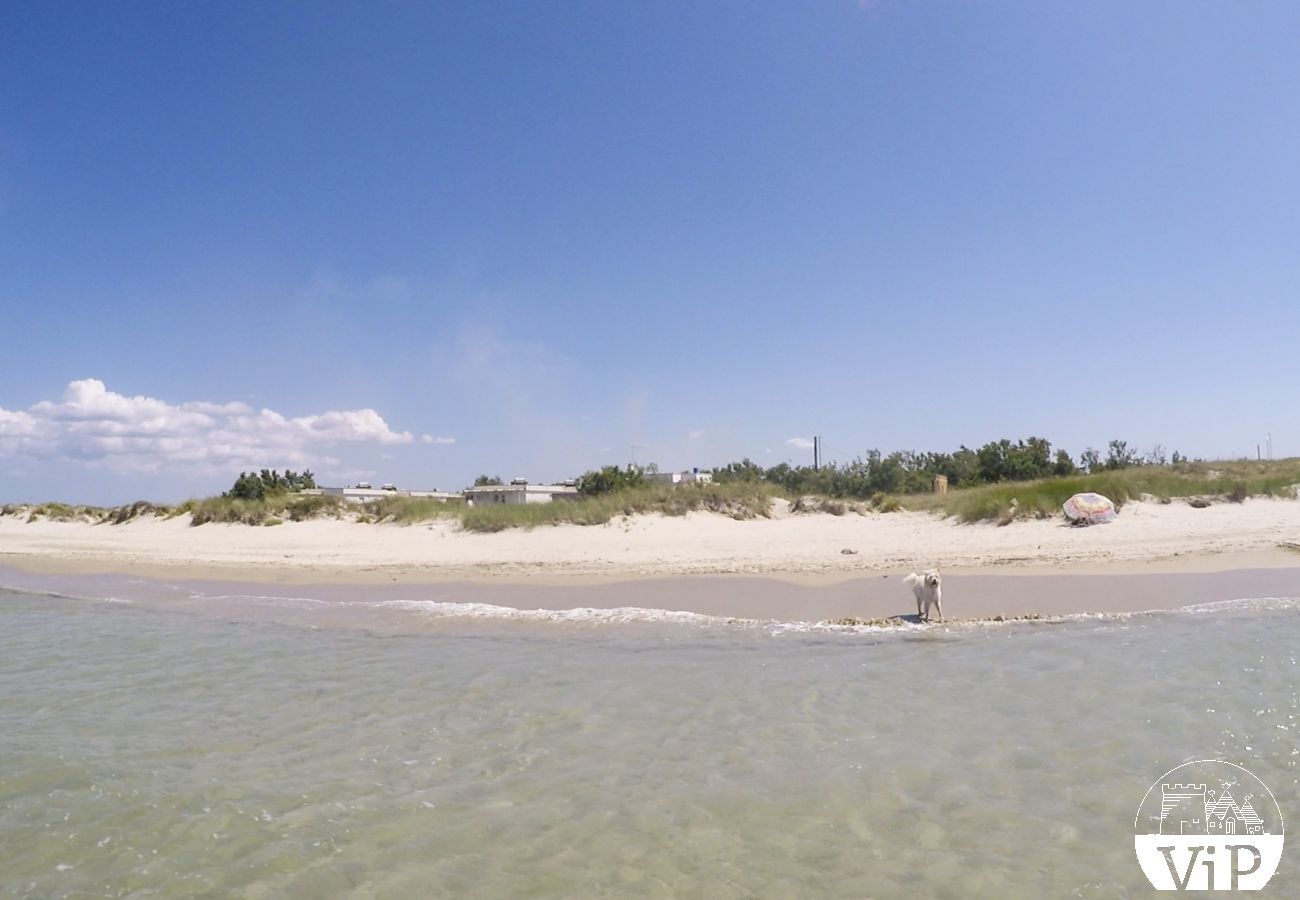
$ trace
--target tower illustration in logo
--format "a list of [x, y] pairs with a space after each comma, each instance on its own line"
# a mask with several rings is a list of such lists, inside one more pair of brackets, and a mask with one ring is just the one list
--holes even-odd
[[1206, 760], [1183, 764], [1165, 775], [1147, 791], [1135, 820], [1135, 847], [1140, 865], [1153, 886], [1161, 890], [1256, 890], [1263, 887], [1276, 871], [1283, 847], [1284, 827], [1281, 812], [1271, 792], [1257, 777], [1242, 767], [1222, 761]]

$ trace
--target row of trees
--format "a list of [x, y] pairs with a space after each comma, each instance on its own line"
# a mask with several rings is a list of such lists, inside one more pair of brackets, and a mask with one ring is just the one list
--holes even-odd
[[945, 476], [952, 488], [1115, 470], [1142, 465], [1161, 465], [1186, 461], [1176, 451], [1170, 460], [1159, 445], [1144, 456], [1117, 439], [1110, 442], [1105, 456], [1091, 447], [1083, 453], [1077, 465], [1069, 453], [1061, 448], [1053, 452], [1051, 443], [1044, 438], [1031, 437], [1013, 442], [1008, 439], [990, 442], [975, 450], [964, 446], [952, 453], [898, 451], [885, 456], [875, 449], [848, 463], [818, 467], [781, 464], [765, 469], [748, 459], [712, 470], [715, 482], [764, 481], [777, 484], [791, 492], [866, 498], [878, 493], [893, 494], [919, 493], [931, 490], [935, 476]]
[[[974, 449], [963, 446], [951, 453], [900, 451], [884, 455], [875, 449], [848, 463], [824, 465], [818, 468], [781, 463], [766, 469], [747, 458], [711, 470], [715, 482], [765, 482], [777, 485], [792, 493], [864, 498], [879, 495], [930, 492], [935, 476], [945, 476], [952, 488], [1116, 470], [1134, 466], [1176, 464], [1186, 460], [1175, 451], [1170, 459], [1159, 445], [1143, 455], [1119, 440], [1110, 441], [1105, 455], [1092, 448], [1085, 450], [1077, 463], [1065, 449], [1053, 450], [1050, 441], [1036, 436], [1020, 440], [1001, 439]], [[585, 474], [578, 480], [579, 491], [587, 496], [640, 487], [654, 467], [625, 466], [609, 466]]]
[[263, 469], [259, 472], [246, 473], [242, 471], [231, 489], [223, 494], [224, 497], [249, 500], [260, 500], [267, 497], [296, 492], [306, 489], [314, 489], [316, 485], [313, 473], [309, 470], [304, 470], [301, 474], [289, 470], [279, 473], [274, 470]]

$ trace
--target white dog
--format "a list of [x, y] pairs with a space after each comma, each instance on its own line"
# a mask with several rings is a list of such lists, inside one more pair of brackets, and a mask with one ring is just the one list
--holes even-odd
[[940, 574], [935, 570], [928, 570], [921, 574], [912, 573], [905, 577], [904, 582], [912, 587], [917, 604], [918, 619], [929, 622], [930, 618], [931, 606], [938, 612], [939, 622], [943, 622], [943, 615], [941, 601], [942, 592]]

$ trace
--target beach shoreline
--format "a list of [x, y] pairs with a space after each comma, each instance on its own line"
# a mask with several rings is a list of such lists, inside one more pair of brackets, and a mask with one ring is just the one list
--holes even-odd
[[[395, 610], [429, 613], [440, 619], [517, 619], [568, 621], [650, 621], [684, 614], [723, 621], [790, 623], [835, 623], [844, 620], [884, 624], [916, 624], [914, 599], [900, 577], [888, 573], [817, 585], [760, 576], [702, 576], [645, 578], [603, 582], [444, 581], [440, 582], [300, 583], [221, 579], [187, 571], [112, 573], [24, 569], [0, 564], [0, 588], [169, 608], [250, 619], [269, 619], [287, 624], [371, 627]], [[949, 622], [1029, 618], [1050, 620], [1089, 615], [1108, 616], [1172, 611], [1245, 600], [1300, 600], [1300, 566], [1220, 570], [1211, 572], [1005, 574], [983, 573], [945, 575], [944, 611]], [[390, 630], [408, 631], [401, 623]]]
[[990, 523], [963, 524], [928, 513], [789, 514], [739, 521], [709, 512], [678, 516], [640, 515], [591, 526], [566, 524], [488, 533], [465, 532], [450, 519], [411, 525], [367, 524], [335, 519], [287, 522], [273, 527], [210, 523], [193, 528], [187, 516], [164, 518], [147, 516], [119, 525], [0, 516], [0, 564], [36, 570], [176, 574], [278, 583], [381, 583], [397, 578], [431, 583], [451, 581], [606, 582], [649, 577], [756, 575], [809, 584], [828, 584], [856, 577], [937, 568], [946, 572], [1128, 574], [1300, 566], [1300, 500], [1255, 499], [1196, 510], [1185, 504], [1129, 503], [1115, 523], [1087, 528], [1068, 527], [1061, 519], [1018, 521], [1002, 528]]
[[901, 577], [910, 571], [939, 566], [945, 575], [945, 611], [949, 617], [1036, 616], [1138, 612], [1242, 598], [1300, 595], [1300, 501], [1261, 500], [1197, 510], [1177, 504], [1130, 504], [1115, 523], [1080, 530], [1049, 521], [964, 525], [919, 512], [861, 516], [806, 515], [742, 521], [705, 513], [678, 517], [642, 516], [604, 526], [560, 526], [486, 534], [459, 532], [450, 521], [404, 526], [318, 520], [277, 526], [207, 525], [192, 528], [185, 519], [145, 519], [115, 526], [0, 517], [0, 574], [30, 584], [91, 584], [103, 578], [140, 579], [151, 583], [221, 585], [227, 595], [254, 596], [258, 585], [298, 596], [377, 594], [415, 600], [432, 597], [518, 610], [642, 608], [752, 619], [803, 621], [904, 616], [915, 607]]

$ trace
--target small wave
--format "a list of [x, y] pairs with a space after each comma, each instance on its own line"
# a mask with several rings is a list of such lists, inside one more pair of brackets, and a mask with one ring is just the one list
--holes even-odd
[[[1187, 605], [1179, 607], [1113, 612], [1083, 612], [1039, 617], [1028, 620], [1007, 620], [1006, 624], [1037, 622], [1047, 624], [1072, 622], [1083, 623], [1097, 623], [1120, 622], [1187, 615], [1206, 615], [1242, 612], [1283, 611], [1300, 608], [1300, 597], [1257, 597], [1253, 598], [1238, 598]], [[971, 624], [985, 624], [996, 625], [1005, 623], [991, 620], [972, 620]]]
[[368, 600], [365, 605], [376, 608], [407, 610], [442, 618], [488, 620], [583, 625], [623, 625], [654, 624], [708, 629], [739, 630], [764, 632], [774, 637], [816, 634], [829, 635], [902, 635], [923, 633], [945, 627], [937, 623], [915, 623], [904, 620], [886, 622], [881, 620], [857, 623], [826, 621], [783, 621], [778, 619], [712, 615], [686, 611], [643, 607], [541, 609], [526, 609], [473, 602], [454, 602], [442, 600]]
[[365, 605], [377, 608], [411, 610], [435, 616], [483, 619], [487, 618], [538, 621], [607, 624], [622, 624], [639, 622], [693, 625], [732, 625], [753, 626], [763, 624], [763, 620], [713, 616], [693, 612], [639, 607], [548, 609], [524, 609], [472, 602], [454, 602], [434, 600], [380, 600], [366, 602]]
[[483, 619], [582, 624], [624, 624], [645, 623], [764, 631], [772, 635], [881, 635], [918, 636], [932, 631], [951, 635], [1004, 628], [1028, 629], [1069, 624], [1106, 624], [1184, 615], [1300, 609], [1300, 597], [1259, 597], [1217, 601], [1176, 608], [1113, 612], [1085, 612], [1054, 615], [992, 616], [925, 623], [902, 617], [856, 621], [836, 620], [807, 621], [718, 616], [685, 611], [641, 607], [546, 609], [525, 609], [481, 603], [438, 600], [391, 600], [367, 601], [364, 605], [380, 608], [407, 610], [444, 618]]
[[1259, 597], [1257, 598], [1240, 598], [1189, 605], [1178, 609], [1178, 612], [1193, 614], [1209, 614], [1221, 612], [1286, 610], [1300, 608], [1300, 597]]
[[0, 585], [0, 593], [40, 597], [52, 599], [89, 601], [103, 601], [107, 598], [90, 595], [81, 595], [18, 585]]
[[209, 594], [199, 591], [190, 591], [190, 600], [205, 602], [220, 601], [255, 601], [261, 603], [296, 605], [329, 605], [329, 601], [309, 597], [250, 594]]
[[920, 633], [964, 623], [951, 622], [947, 623], [921, 623], [900, 619], [895, 621], [884, 622], [877, 620], [858, 622], [848, 622], [831, 620], [813, 621], [788, 621], [770, 620], [764, 623], [772, 634], [841, 634]]
[[[249, 593], [208, 593], [185, 586], [190, 601], [211, 608], [222, 602], [284, 608], [368, 608], [410, 612], [443, 619], [535, 623], [578, 626], [657, 625], [715, 631], [744, 631], [780, 636], [890, 636], [910, 638], [970, 635], [1004, 629], [1021, 632], [1062, 625], [1113, 625], [1178, 616], [1228, 615], [1245, 612], [1275, 612], [1300, 610], [1300, 596], [1245, 597], [1187, 605], [1182, 607], [1121, 612], [1083, 612], [1054, 615], [994, 616], [950, 619], [942, 623], [921, 623], [909, 616], [871, 619], [793, 620], [712, 615], [682, 610], [628, 606], [608, 608], [591, 607], [531, 609], [449, 599], [447, 593], [427, 599], [323, 599], [308, 596]], [[5, 585], [0, 591], [133, 606], [149, 598], [132, 599], [133, 590], [100, 595], [44, 590], [34, 586]], [[153, 583], [132, 579], [130, 586]], [[164, 584], [169, 589], [178, 590], [181, 586]]]

